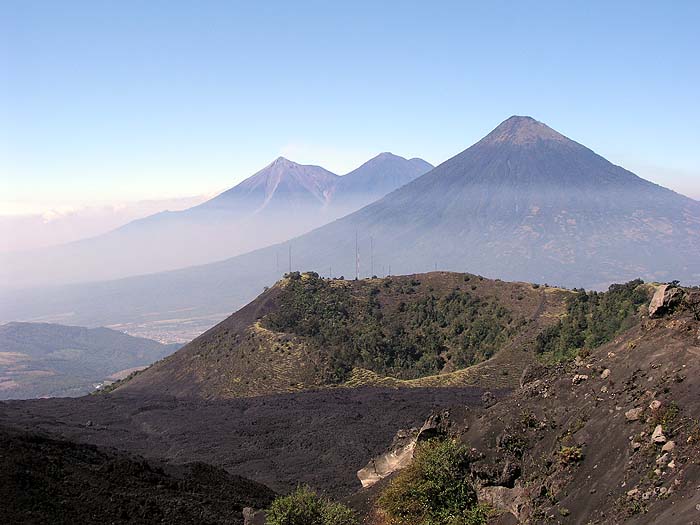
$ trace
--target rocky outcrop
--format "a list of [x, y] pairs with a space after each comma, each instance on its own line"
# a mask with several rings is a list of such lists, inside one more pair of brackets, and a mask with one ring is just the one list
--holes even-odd
[[445, 436], [448, 432], [451, 425], [450, 414], [450, 410], [441, 410], [443, 411], [433, 413], [426, 421], [418, 432], [417, 438], [417, 442], [425, 441], [433, 438]]
[[382, 479], [388, 476], [394, 472], [407, 466], [411, 462], [419, 433], [417, 429], [400, 430], [395, 437], [388, 451], [375, 458], [371, 459], [367, 465], [357, 472], [357, 476], [361, 483], [363, 488], [370, 487]]
[[447, 435], [451, 423], [449, 410], [443, 410], [434, 413], [427, 419], [420, 429], [400, 430], [393, 439], [388, 451], [370, 460], [366, 466], [357, 472], [357, 476], [361, 483], [363, 488], [368, 488], [397, 471], [409, 465], [413, 458], [413, 453], [417, 444], [430, 439]]
[[700, 505], [698, 501], [700, 441], [698, 386], [700, 379], [700, 320], [694, 307], [699, 289], [677, 287], [672, 284], [659, 287], [650, 307], [652, 317], [625, 331], [609, 343], [566, 363], [528, 368], [522, 375], [520, 389], [491, 407], [464, 413], [454, 407], [448, 424], [434, 416], [429, 427], [446, 429], [447, 435], [470, 447], [469, 477], [480, 501], [500, 512], [499, 525], [506, 523], [700, 523]]
[[679, 306], [683, 303], [685, 293], [682, 289], [670, 284], [665, 284], [659, 286], [656, 290], [648, 307], [649, 315], [650, 318], [658, 318], [673, 312]]
[[478, 489], [478, 498], [480, 502], [485, 503], [501, 512], [510, 514], [519, 524], [523, 509], [527, 504], [527, 496], [522, 487], [518, 486], [511, 488], [503, 486], [486, 486]]
[[252, 507], [247, 507], [243, 509], [243, 513], [244, 525], [265, 525], [266, 521], [266, 515], [265, 511], [255, 511]]

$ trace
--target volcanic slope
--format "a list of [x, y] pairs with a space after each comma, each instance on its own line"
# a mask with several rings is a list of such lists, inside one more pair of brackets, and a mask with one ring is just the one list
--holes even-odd
[[477, 386], [496, 388], [516, 385], [522, 369], [535, 359], [533, 351], [536, 337], [564, 312], [570, 291], [524, 283], [506, 283], [468, 274], [435, 272], [426, 274], [352, 281], [324, 279], [313, 273], [290, 274], [251, 303], [177, 352], [128, 380], [116, 391], [211, 398], [250, 396], [299, 391], [329, 386], [361, 386], [366, 385], [400, 387]]
[[[454, 406], [436, 411], [430, 419], [434, 437], [454, 438], [472, 450], [463, 475], [473, 483], [480, 503], [488, 504], [502, 515], [493, 521], [500, 524], [538, 524], [542, 523], [601, 524], [700, 523], [700, 395], [700, 289], [663, 288], [664, 306], [651, 317], [643, 305], [641, 320], [599, 347], [556, 364], [534, 367], [523, 375], [520, 389], [483, 411]], [[395, 477], [395, 473], [351, 499], [353, 505], [365, 510]], [[385, 525], [389, 524], [375, 507], [366, 523]]]
[[272, 500], [275, 494], [265, 486], [228, 473], [222, 469], [201, 463], [193, 463], [175, 466], [92, 445], [78, 444], [38, 432], [27, 432], [0, 426], [0, 522], [8, 524], [139, 523], [222, 524], [243, 524], [243, 507], [266, 507]]

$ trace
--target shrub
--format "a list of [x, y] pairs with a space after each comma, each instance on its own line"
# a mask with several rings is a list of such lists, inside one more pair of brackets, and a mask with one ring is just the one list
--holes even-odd
[[315, 494], [309, 487], [299, 487], [289, 495], [276, 498], [267, 512], [267, 525], [357, 525], [358, 522], [352, 510], [339, 503], [332, 502]]
[[563, 446], [558, 453], [560, 463], [566, 465], [576, 463], [583, 459], [583, 454], [582, 450], [580, 446]]
[[391, 525], [477, 525], [486, 523], [488, 513], [485, 507], [477, 505], [476, 493], [469, 478], [470, 457], [468, 448], [451, 440], [431, 440], [417, 445], [412, 464], [400, 472], [392, 482], [381, 494], [378, 501], [380, 506], [387, 516]]

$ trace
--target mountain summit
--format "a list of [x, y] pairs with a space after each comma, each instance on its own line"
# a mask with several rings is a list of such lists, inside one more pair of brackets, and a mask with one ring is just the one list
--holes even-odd
[[528, 116], [512, 116], [503, 122], [479, 142], [486, 144], [504, 143], [503, 142], [522, 145], [525, 144], [532, 144], [542, 141], [574, 142], [546, 125]]
[[259, 212], [265, 209], [269, 211], [284, 212], [309, 206], [319, 208], [327, 205], [331, 192], [338, 180], [338, 176], [318, 166], [299, 164], [279, 156], [275, 161], [236, 186], [199, 206], [202, 211], [216, 209], [236, 214]]
[[341, 215], [356, 210], [381, 198], [392, 191], [408, 183], [431, 170], [433, 166], [422, 159], [418, 158], [407, 159], [389, 152], [383, 152], [342, 177], [338, 181], [333, 197], [333, 204], [339, 211]]

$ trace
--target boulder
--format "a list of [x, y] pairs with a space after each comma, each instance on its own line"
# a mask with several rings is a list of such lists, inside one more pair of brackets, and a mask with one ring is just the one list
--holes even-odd
[[520, 523], [524, 508], [527, 506], [527, 498], [525, 492], [522, 487], [518, 486], [513, 488], [509, 488], [502, 486], [486, 486], [478, 489], [478, 498], [480, 502], [486, 503], [499, 511], [507, 513], [512, 516]]
[[584, 381], [588, 380], [589, 376], [584, 374], [577, 374], [573, 376], [572, 380], [572, 384], [576, 385]]
[[660, 285], [656, 290], [648, 307], [649, 315], [650, 318], [654, 318], [661, 317], [671, 312], [684, 301], [684, 291], [680, 288], [666, 284], [664, 285]]
[[652, 434], [651, 439], [652, 442], [657, 444], [661, 444], [666, 442], [666, 438], [664, 434], [663, 433], [663, 429], [661, 425], [657, 425], [654, 430]]
[[488, 391], [482, 395], [481, 400], [484, 408], [488, 408], [494, 405], [497, 401], [496, 397], [492, 392]]
[[391, 474], [406, 467], [411, 463], [416, 445], [421, 442], [438, 437], [443, 437], [447, 435], [451, 423], [449, 410], [443, 410], [434, 413], [428, 418], [420, 429], [400, 430], [394, 438], [388, 450], [384, 453], [370, 460], [366, 466], [356, 473], [364, 489], [370, 487]]
[[643, 408], [639, 407], [638, 408], [634, 408], [629, 410], [625, 412], [625, 418], [629, 421], [638, 421], [643, 411]]
[[434, 413], [428, 418], [419, 431], [416, 441], [420, 442], [447, 435], [451, 423], [449, 410], [444, 410]]

